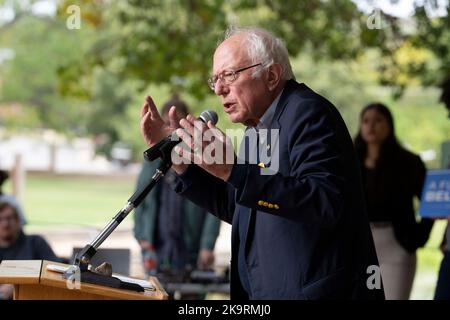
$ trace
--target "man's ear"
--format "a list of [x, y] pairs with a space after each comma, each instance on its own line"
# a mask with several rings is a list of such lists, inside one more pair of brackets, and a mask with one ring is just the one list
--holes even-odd
[[281, 80], [283, 71], [283, 67], [279, 64], [276, 63], [271, 65], [268, 69], [267, 77], [269, 90], [275, 90]]

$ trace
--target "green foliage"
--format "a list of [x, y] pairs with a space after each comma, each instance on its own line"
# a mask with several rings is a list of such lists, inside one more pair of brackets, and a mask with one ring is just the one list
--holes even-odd
[[[139, 80], [143, 85], [154, 84], [170, 84], [173, 89], [178, 90], [182, 88], [199, 97], [203, 97], [207, 91], [205, 80], [208, 76], [213, 51], [219, 36], [224, 29], [226, 24], [222, 8], [223, 1], [183, 1], [179, 0], [161, 1], [113, 1], [103, 15], [109, 18], [103, 27], [107, 25], [110, 29], [93, 46], [97, 57], [91, 61], [86, 62], [92, 66], [103, 65], [115, 68], [116, 72], [123, 78]], [[97, 30], [102, 33], [103, 29]]]
[[[1, 35], [0, 46], [12, 49], [14, 53], [14, 59], [0, 65], [2, 84], [0, 93], [1, 101], [19, 103], [34, 111], [45, 126], [70, 132], [80, 130], [84, 127], [81, 120], [83, 118], [82, 109], [78, 108], [78, 101], [72, 97], [62, 97], [59, 93], [59, 85], [58, 70], [63, 64], [77, 63], [81, 60], [77, 49], [85, 38], [83, 34], [72, 32], [66, 29], [61, 21], [51, 19], [28, 16], [18, 21]], [[41, 45], [44, 38], [46, 45]]]
[[[408, 21], [387, 15], [383, 17], [387, 24], [386, 30], [382, 30], [386, 40], [380, 43], [384, 59], [379, 62], [380, 84], [397, 87], [397, 98], [402, 94], [405, 88], [417, 81], [426, 86], [439, 86], [450, 74], [450, 6], [448, 1], [423, 0], [414, 0], [415, 13]], [[409, 51], [408, 55], [403, 54], [405, 50]], [[438, 8], [442, 13], [437, 16]]]
[[186, 91], [199, 99], [204, 99], [208, 92], [205, 82], [210, 73], [213, 51], [228, 25], [235, 25], [239, 26], [252, 25], [265, 27], [285, 39], [288, 49], [292, 55], [296, 55], [304, 48], [308, 46], [314, 50], [315, 56], [324, 59], [354, 59], [368, 46], [374, 46], [380, 44], [366, 34], [365, 22], [361, 19], [362, 15], [351, 1], [345, 0], [325, 2], [319, 0], [309, 1], [249, 1], [171, 0], [167, 1], [149, 0], [133, 0], [123, 1], [111, 0], [107, 6], [98, 6], [98, 10], [102, 9], [103, 22], [96, 30], [101, 34], [92, 49], [95, 53], [94, 58], [83, 62], [88, 68], [79, 68], [79, 74], [89, 73], [95, 65], [107, 66], [114, 65], [116, 71], [121, 77], [138, 80], [145, 86], [149, 84], [167, 84], [175, 91]]
[[317, 59], [347, 59], [356, 57], [365, 46], [372, 45], [371, 40], [365, 33], [365, 22], [361, 19], [362, 13], [358, 11], [356, 6], [353, 2], [344, 0], [332, 1], [323, 1], [319, 0], [305, 1], [290, 0], [286, 1], [276, 1], [267, 0], [263, 1], [231, 1], [236, 4], [233, 9], [237, 12], [234, 22], [240, 25], [257, 25], [273, 31], [284, 39], [291, 54], [296, 55], [304, 48], [310, 46], [314, 51]]

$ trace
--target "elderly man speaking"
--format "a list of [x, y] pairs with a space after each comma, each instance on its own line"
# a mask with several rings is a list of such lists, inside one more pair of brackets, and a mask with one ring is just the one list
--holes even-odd
[[[234, 29], [227, 30], [225, 39], [216, 49], [213, 59], [213, 75], [208, 81], [210, 87], [221, 100], [224, 110], [233, 122], [247, 125], [246, 134], [253, 131], [258, 139], [251, 139], [242, 144], [245, 155], [228, 159], [225, 152], [221, 161], [208, 161], [206, 153], [198, 153], [199, 148], [207, 149], [210, 144], [219, 141], [230, 147], [230, 139], [210, 122], [204, 124], [190, 115], [178, 121], [175, 110], [169, 110], [170, 125], [164, 124], [151, 98], [147, 96], [141, 114], [141, 129], [147, 144], [152, 146], [174, 131], [186, 144], [177, 146], [172, 154], [192, 161], [191, 164], [179, 162], [171, 167], [177, 174], [176, 191], [232, 225], [231, 299], [384, 299], [378, 264], [365, 208], [358, 166], [350, 135], [337, 109], [327, 100], [303, 84], [295, 81], [284, 42], [265, 30], [254, 28]], [[259, 155], [271, 149], [277, 149], [277, 170], [270, 173], [271, 159], [265, 162], [247, 156], [245, 145]], [[215, 138], [199, 142], [191, 138], [208, 130], [213, 130]], [[278, 132], [273, 140], [258, 135], [263, 129]], [[265, 140], [265, 147], [261, 148], [261, 140]]]

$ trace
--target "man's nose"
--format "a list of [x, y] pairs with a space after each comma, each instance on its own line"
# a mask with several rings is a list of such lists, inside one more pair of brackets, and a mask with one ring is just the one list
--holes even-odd
[[229, 90], [228, 86], [223, 84], [223, 82], [219, 79], [216, 83], [214, 89], [215, 94], [219, 96], [226, 95], [229, 91]]

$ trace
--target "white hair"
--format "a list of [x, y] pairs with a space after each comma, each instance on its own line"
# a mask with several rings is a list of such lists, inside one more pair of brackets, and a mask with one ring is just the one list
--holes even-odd
[[287, 49], [283, 40], [275, 36], [271, 33], [261, 28], [251, 27], [240, 28], [231, 26], [226, 30], [224, 40], [238, 34], [244, 34], [245, 36], [244, 40], [247, 47], [248, 56], [254, 64], [259, 63], [263, 64], [261, 68], [253, 73], [253, 77], [256, 77], [260, 75], [262, 70], [269, 68], [272, 65], [276, 63], [281, 65], [283, 69], [282, 78], [284, 80], [296, 79], [291, 66]]

